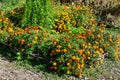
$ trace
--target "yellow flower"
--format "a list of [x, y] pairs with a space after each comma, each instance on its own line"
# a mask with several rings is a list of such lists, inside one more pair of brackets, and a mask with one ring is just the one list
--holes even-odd
[[70, 66], [70, 63], [67, 63], [67, 66]]
[[53, 66], [57, 66], [57, 63], [55, 62], [53, 62]]
[[81, 67], [81, 65], [79, 64], [77, 64], [77, 68], [80, 69]]
[[87, 54], [90, 55], [90, 51], [88, 51]]
[[77, 58], [74, 56], [72, 56], [71, 59], [74, 60]]
[[114, 41], [111, 39], [108, 40], [112, 43]]
[[14, 30], [13, 29], [9, 27], [8, 30], [8, 32], [14, 32]]
[[36, 36], [34, 36], [34, 40], [37, 40], [39, 38]]
[[35, 41], [31, 42], [36, 45], [38, 43]]
[[116, 53], [114, 58], [115, 60], [119, 60], [119, 57], [117, 53]]
[[70, 73], [70, 71], [68, 69], [66, 73], [68, 76]]
[[98, 33], [97, 37], [100, 38], [101, 37]]
[[87, 58], [90, 59], [90, 57]]
[[103, 64], [103, 59], [100, 59], [99, 64]]

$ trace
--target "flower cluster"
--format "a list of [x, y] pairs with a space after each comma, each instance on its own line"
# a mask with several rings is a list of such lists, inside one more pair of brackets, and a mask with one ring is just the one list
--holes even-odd
[[[51, 58], [51, 63], [50, 70], [53, 71], [58, 72], [56, 73], [62, 74], [64, 73], [73, 75], [81, 77], [84, 73], [84, 69], [87, 68], [92, 68], [97, 65], [101, 65], [103, 62], [104, 58], [107, 52], [110, 56], [112, 54], [108, 52], [109, 46], [115, 47], [114, 42], [113, 35], [105, 32], [105, 27], [101, 26], [95, 27], [92, 29], [85, 29], [85, 31], [81, 34], [77, 34], [73, 35], [69, 34], [69, 35], [64, 34], [64, 36], [60, 36], [59, 40], [58, 41], [54, 40], [53, 39], [53, 43], [55, 43], [53, 47], [55, 47], [51, 50], [50, 54]], [[115, 54], [111, 57], [114, 58]]]
[[[115, 50], [116, 40], [114, 36], [108, 31], [106, 31], [106, 25], [104, 24], [97, 25], [97, 21], [92, 13], [91, 9], [89, 7], [83, 6], [62, 6], [62, 10], [58, 10], [59, 14], [54, 15], [55, 19], [54, 18], [55, 22], [54, 30], [47, 29], [43, 27], [39, 26], [30, 26], [23, 29], [18, 27], [15, 27], [13, 23], [11, 23], [10, 19], [6, 18], [2, 12], [0, 12], [0, 43], [7, 45], [11, 48], [13, 48], [15, 53], [17, 53], [17, 59], [19, 60], [26, 59], [28, 60], [33, 59], [41, 57], [43, 58], [47, 58], [47, 63], [48, 61], [50, 71], [60, 74], [64, 74], [73, 75], [80, 77], [84, 74], [84, 70], [87, 68], [92, 68], [97, 65], [99, 65], [103, 63], [104, 59], [103, 57], [114, 58], [112, 59], [118, 60], [119, 58], [118, 52], [118, 48], [116, 48], [116, 53]], [[120, 43], [120, 38], [118, 38], [116, 43]], [[34, 57], [34, 55], [38, 55], [35, 58]]]
[[[94, 16], [93, 16], [91, 8], [86, 6], [63, 6], [59, 9], [58, 7], [57, 10], [57, 15], [55, 17], [55, 21], [54, 19], [55, 23], [54, 29], [57, 31], [62, 33], [63, 32], [71, 32], [75, 29], [76, 32], [79, 28], [83, 27], [81, 28], [87, 28], [85, 27], [91, 26], [91, 25], [95, 20]], [[79, 31], [77, 32], [81, 32], [83, 31]]]

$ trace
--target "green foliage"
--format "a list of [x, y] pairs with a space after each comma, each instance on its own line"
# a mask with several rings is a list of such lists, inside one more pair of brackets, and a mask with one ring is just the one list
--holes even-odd
[[28, 0], [27, 2], [26, 0], [25, 9], [24, 16], [22, 22], [22, 27], [32, 26], [30, 25], [34, 26], [39, 25], [43, 26], [47, 28], [51, 28], [53, 25], [53, 16], [54, 10], [53, 12], [53, 7], [50, 0]]
[[0, 6], [1, 4], [0, 9], [1, 10], [2, 10], [6, 13], [7, 13], [17, 7], [19, 7], [25, 3], [25, 0], [0, 0]]

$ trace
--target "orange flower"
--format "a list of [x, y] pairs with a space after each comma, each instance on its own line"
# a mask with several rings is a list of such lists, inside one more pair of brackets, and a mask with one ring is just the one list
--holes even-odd
[[71, 49], [71, 45], [69, 44], [68, 43], [68, 48]]
[[56, 49], [56, 53], [57, 51], [59, 54], [60, 50], [61, 49]]
[[57, 43], [58, 42], [54, 41], [53, 44], [56, 45]]
[[30, 47], [31, 45], [32, 44], [28, 43], [27, 46]]
[[79, 49], [81, 50], [78, 50], [78, 53], [82, 55], [83, 54], [83, 50]]
[[84, 66], [84, 64], [81, 64], [81, 68], [85, 67]]
[[57, 70], [57, 67], [54, 67], [54, 70]]
[[43, 39], [44, 41], [48, 39], [44, 37]]
[[102, 24], [99, 25], [102, 27], [106, 27], [106, 25], [102, 23]]
[[65, 42], [69, 42], [69, 40], [67, 39], [65, 39]]
[[26, 40], [21, 40], [21, 45], [23, 45], [25, 41]]
[[68, 52], [67, 51], [67, 49], [63, 49], [64, 53]]
[[82, 56], [85, 60], [86, 59], [86, 55], [84, 54], [82, 54]]
[[119, 51], [118, 47], [116, 47], [115, 52], [118, 53]]
[[39, 30], [35, 30], [36, 33], [39, 33]]
[[76, 58], [76, 61], [79, 62], [80, 62], [80, 58]]
[[61, 47], [62, 46], [58, 45], [57, 48], [60, 49]]
[[111, 39], [108, 40], [112, 43], [114, 41]]

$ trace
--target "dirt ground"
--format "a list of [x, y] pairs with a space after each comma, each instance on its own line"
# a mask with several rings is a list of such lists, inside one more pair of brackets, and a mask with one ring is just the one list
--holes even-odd
[[24, 69], [16, 66], [17, 65], [13, 62], [10, 62], [6, 59], [2, 57], [0, 57], [0, 80], [47, 80], [47, 79], [43, 74], [42, 76], [43, 72], [35, 73], [29, 70]]

